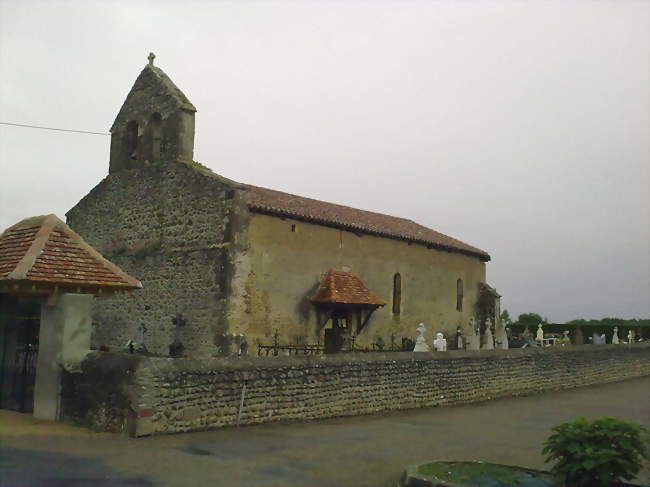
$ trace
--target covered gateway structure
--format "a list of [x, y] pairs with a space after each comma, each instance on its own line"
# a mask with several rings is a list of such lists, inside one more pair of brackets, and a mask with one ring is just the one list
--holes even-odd
[[59, 415], [61, 371], [63, 367], [74, 369], [89, 350], [92, 327], [91, 313], [93, 296], [102, 296], [141, 288], [141, 283], [107, 260], [54, 214], [25, 219], [5, 230], [0, 237], [0, 407], [25, 412], [33, 412], [38, 418], [57, 420]]

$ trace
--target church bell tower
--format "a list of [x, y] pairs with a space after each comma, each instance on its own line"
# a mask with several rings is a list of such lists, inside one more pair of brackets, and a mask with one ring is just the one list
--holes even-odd
[[111, 143], [109, 173], [138, 168], [144, 165], [164, 161], [178, 160], [193, 161], [193, 155], [195, 116], [196, 109], [190, 101], [162, 70], [154, 65], [155, 54], [149, 53], [148, 63], [139, 75], [121, 108], [111, 128]]

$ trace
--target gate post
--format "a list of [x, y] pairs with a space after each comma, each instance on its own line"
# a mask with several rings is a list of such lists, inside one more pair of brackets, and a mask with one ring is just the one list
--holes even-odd
[[49, 306], [46, 300], [42, 302], [39, 342], [39, 351], [36, 370], [36, 380], [34, 394], [34, 416], [40, 419], [55, 421], [60, 419], [60, 394], [62, 370], [62, 366], [73, 367], [79, 364], [85, 355], [89, 352], [92, 326], [92, 295], [70, 294], [64, 294], [59, 297], [55, 306]]

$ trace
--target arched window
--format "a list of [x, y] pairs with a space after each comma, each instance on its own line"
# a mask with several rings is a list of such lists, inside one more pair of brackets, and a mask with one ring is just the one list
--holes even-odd
[[463, 301], [463, 283], [462, 279], [458, 278], [456, 285], [457, 295], [456, 307], [457, 311], [462, 311]]
[[137, 159], [138, 133], [138, 125], [136, 121], [129, 121], [126, 127], [126, 147], [128, 158], [133, 159]]
[[395, 273], [393, 280], [393, 313], [399, 314], [401, 310], [401, 277], [399, 273]]
[[160, 161], [161, 155], [162, 124], [162, 116], [158, 113], [154, 113], [151, 117], [149, 123], [149, 129], [151, 144], [151, 149], [150, 162], [156, 162]]

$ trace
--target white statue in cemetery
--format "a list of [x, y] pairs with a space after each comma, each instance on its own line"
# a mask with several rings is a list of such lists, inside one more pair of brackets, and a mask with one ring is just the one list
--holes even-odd
[[536, 335], [536, 341], [537, 341], [541, 344], [539, 345], [543, 344], [544, 336], [543, 328], [541, 323], [539, 323]]
[[469, 321], [468, 334], [466, 338], [466, 350], [479, 350], [480, 346], [480, 336], [477, 331], [475, 320], [472, 316]]
[[413, 352], [429, 352], [430, 350], [427, 344], [426, 345], [426, 340], [424, 335], [426, 330], [424, 323], [420, 323], [417, 329], [418, 335], [415, 346]]
[[635, 335], [633, 330], [631, 328], [628, 333], [627, 338], [629, 344], [634, 343], [634, 341]]
[[615, 326], [613, 332], [612, 341], [611, 343], [616, 345], [620, 344], [620, 341], [618, 335], [618, 328], [619, 327]]
[[600, 337], [600, 344], [605, 345], [607, 343], [606, 340], [606, 336], [604, 332]]
[[459, 328], [458, 326], [456, 335], [457, 337], [457, 349], [460, 350], [464, 349], [463, 333], [460, 327]]
[[447, 351], [447, 341], [444, 337], [443, 333], [440, 333], [440, 332], [436, 334], [436, 338], [433, 342], [434, 349], [439, 352], [446, 351]]
[[508, 338], [508, 331], [505, 325], [505, 321], [500, 319], [499, 317], [496, 317], [496, 322], [497, 324], [495, 328], [496, 333], [495, 340], [497, 348], [504, 349], [509, 349]]
[[493, 350], [494, 348], [494, 341], [493, 334], [491, 329], [492, 327], [492, 323], [489, 317], [486, 321], [486, 329], [484, 337], [485, 342], [482, 347], [484, 349], [489, 350]]

